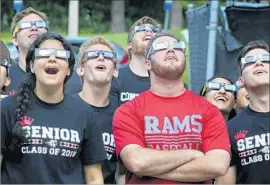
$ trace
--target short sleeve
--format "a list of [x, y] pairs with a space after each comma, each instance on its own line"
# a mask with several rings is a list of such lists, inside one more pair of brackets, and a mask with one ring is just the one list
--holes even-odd
[[82, 146], [82, 153], [83, 161], [82, 159], [83, 165], [90, 165], [98, 163], [100, 163], [107, 158], [103, 142], [102, 133], [99, 125], [97, 121], [93, 120], [93, 114], [91, 114], [92, 116], [87, 120], [92, 120], [91, 122], [85, 130], [83, 143]]
[[204, 116], [202, 139], [202, 148], [204, 153], [206, 153], [211, 150], [216, 149], [222, 149], [227, 151], [231, 154], [230, 143], [229, 134], [227, 128], [224, 118], [218, 108], [212, 105], [210, 105]]
[[116, 111], [113, 118], [113, 132], [115, 140], [116, 146], [116, 153], [118, 157], [120, 153], [123, 148], [127, 145], [132, 144], [136, 144], [140, 146], [145, 147], [146, 146], [144, 138], [144, 126], [138, 115], [139, 110], [134, 107], [134, 105], [133, 100], [130, 101], [120, 106]]

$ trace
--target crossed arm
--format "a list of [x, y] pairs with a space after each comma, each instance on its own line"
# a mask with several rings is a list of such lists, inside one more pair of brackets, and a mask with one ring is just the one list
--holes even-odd
[[202, 152], [195, 150], [188, 150], [162, 151], [145, 148], [135, 144], [131, 144], [124, 147], [121, 152], [120, 155], [126, 167], [132, 172], [139, 176], [149, 176], [156, 177], [162, 179], [185, 182], [198, 182], [208, 180], [220, 176], [225, 175], [229, 166], [230, 160], [230, 155], [227, 151], [223, 150], [214, 150], [210, 151], [204, 155]]
[[218, 177], [217, 179], [216, 177], [216, 184], [236, 184], [236, 174], [237, 170], [236, 166], [232, 166], [228, 169], [228, 173], [227, 171], [226, 175]]

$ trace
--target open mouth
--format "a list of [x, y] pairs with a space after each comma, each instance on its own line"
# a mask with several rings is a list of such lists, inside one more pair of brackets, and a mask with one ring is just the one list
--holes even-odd
[[226, 98], [223, 96], [219, 96], [215, 98], [215, 101], [218, 101], [227, 102], [227, 98]]
[[254, 75], [258, 76], [263, 74], [268, 73], [264, 70], [256, 70], [254, 73]]
[[142, 39], [145, 41], [148, 41], [152, 39], [152, 36], [146, 36]]
[[104, 65], [99, 65], [94, 68], [99, 71], [103, 71], [106, 70], [106, 66]]
[[58, 73], [59, 70], [55, 67], [47, 67], [46, 69], [45, 67], [45, 72], [50, 75], [54, 75]]
[[245, 97], [248, 101], [249, 99], [249, 95], [246, 95]]

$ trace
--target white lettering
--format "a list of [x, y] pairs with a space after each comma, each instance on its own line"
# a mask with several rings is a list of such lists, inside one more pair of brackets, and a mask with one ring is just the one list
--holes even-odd
[[78, 132], [74, 130], [70, 130], [70, 134], [71, 136], [70, 141], [73, 142], [79, 143], [80, 142], [79, 133]]
[[174, 130], [170, 121], [168, 117], [165, 117], [164, 120], [164, 124], [163, 128], [162, 133], [166, 134], [170, 133], [168, 134], [173, 134], [174, 132]]
[[38, 126], [31, 126], [32, 130], [32, 138], [41, 138], [40, 129], [42, 127]]
[[146, 129], [145, 133], [148, 134], [153, 133], [157, 134], [162, 132], [158, 129], [158, 127], [159, 123], [158, 118], [157, 118], [153, 116], [146, 116], [144, 117], [146, 128]]
[[135, 93], [123, 92], [122, 91], [120, 95], [120, 99], [123, 103], [123, 101], [128, 101], [133, 99], [140, 94]]
[[51, 127], [42, 127], [42, 138], [46, 138], [53, 139], [53, 130], [55, 130]]
[[197, 119], [202, 120], [202, 116], [200, 115], [191, 115], [191, 119], [190, 117], [191, 121], [191, 123], [193, 126], [197, 126], [197, 128], [192, 128], [192, 131], [196, 133], [201, 133], [202, 131], [202, 123], [198, 121], [199, 120]]
[[241, 139], [237, 141], [237, 143], [238, 151], [241, 152], [245, 150], [245, 143], [244, 139]]

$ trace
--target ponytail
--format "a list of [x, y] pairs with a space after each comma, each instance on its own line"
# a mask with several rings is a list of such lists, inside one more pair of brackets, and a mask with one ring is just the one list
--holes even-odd
[[17, 96], [16, 116], [15, 124], [14, 124], [12, 132], [13, 138], [12, 136], [12, 141], [10, 146], [10, 150], [14, 150], [16, 146], [19, 146], [20, 147], [22, 142], [26, 139], [26, 133], [23, 129], [22, 125], [21, 124], [21, 119], [25, 114], [30, 107], [31, 105], [31, 97], [33, 94], [36, 82], [36, 78], [34, 74], [30, 72], [28, 72], [23, 82], [21, 83], [19, 91], [16, 96]]

